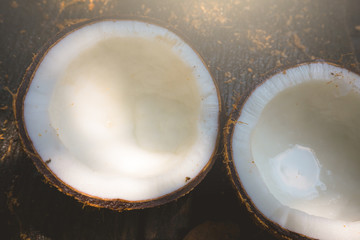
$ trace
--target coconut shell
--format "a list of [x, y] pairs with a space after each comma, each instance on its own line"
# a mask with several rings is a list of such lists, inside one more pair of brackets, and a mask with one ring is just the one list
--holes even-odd
[[[49, 50], [67, 35], [80, 28], [100, 21], [117, 20], [120, 19], [113, 19], [99, 18], [97, 19], [84, 21], [74, 24], [70, 27], [66, 28], [62, 31], [52, 40], [46, 43], [37, 54], [33, 57], [33, 61], [26, 71], [25, 75], [21, 84], [14, 98], [13, 108], [14, 108], [15, 117], [21, 140], [23, 144], [25, 152], [30, 156], [39, 172], [44, 175], [46, 181], [53, 185], [60, 191], [75, 198], [86, 205], [97, 207], [103, 207], [119, 211], [137, 209], [149, 208], [165, 204], [178, 198], [190, 192], [194, 187], [200, 183], [212, 166], [214, 162], [215, 149], [204, 168], [200, 171], [196, 177], [192, 179], [189, 178], [185, 180], [187, 184], [173, 192], [158, 198], [139, 201], [129, 201], [121, 199], [106, 199], [92, 196], [77, 190], [70, 185], [66, 184], [51, 171], [47, 164], [51, 162], [51, 159], [46, 160], [41, 158], [34, 147], [30, 138], [27, 132], [24, 117], [24, 101], [28, 90], [38, 67]], [[152, 23], [150, 19], [146, 19], [146, 23]], [[218, 94], [219, 103], [220, 107], [220, 100]], [[174, 32], [174, 30], [169, 29], [169, 30]], [[218, 136], [216, 141], [218, 143]], [[217, 90], [218, 88], [215, 84]]]

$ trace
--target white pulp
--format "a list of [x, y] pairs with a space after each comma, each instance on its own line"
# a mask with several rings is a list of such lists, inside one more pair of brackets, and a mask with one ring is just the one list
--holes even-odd
[[218, 114], [219, 108], [216, 89], [211, 77], [196, 53], [178, 37], [164, 28], [136, 21], [106, 21], [92, 24], [71, 33], [51, 48], [42, 61], [34, 77], [26, 97], [24, 110], [26, 127], [33, 144], [44, 161], [50, 159], [49, 167], [59, 179], [83, 193], [102, 198], [118, 198], [128, 200], [143, 200], [156, 198], [172, 192], [184, 186], [190, 178], [195, 178], [208, 162], [214, 151], [217, 136]]
[[308, 82], [285, 90], [279, 94], [267, 104], [261, 115], [252, 137], [252, 151], [254, 159], [262, 174], [269, 189], [283, 204], [310, 214], [332, 219], [351, 220], [360, 219], [360, 191], [355, 188], [360, 181], [360, 150], [359, 146], [360, 140], [360, 94], [356, 91], [349, 91], [338, 94], [339, 87], [338, 83], [316, 82]]
[[[118, 38], [105, 39], [85, 51], [72, 61], [63, 76], [55, 86], [49, 107], [49, 112], [52, 125], [57, 131], [64, 146], [79, 159], [95, 170], [104, 170], [136, 174], [140, 177], [155, 175], [176, 163], [176, 159], [168, 160], [162, 157], [154, 158], [154, 154], [174, 155], [178, 157], [185, 153], [197, 138], [197, 126], [199, 118], [200, 98], [192, 68], [171, 50], [171, 45], [165, 43], [161, 40], [151, 40], [143, 38]], [[139, 161], [128, 161], [138, 153]]]

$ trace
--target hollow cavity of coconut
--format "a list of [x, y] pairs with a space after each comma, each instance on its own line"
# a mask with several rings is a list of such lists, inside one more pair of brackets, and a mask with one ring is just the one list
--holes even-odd
[[240, 196], [249, 203], [248, 208], [253, 211], [260, 221], [284, 237], [327, 239], [335, 240], [342, 239], [352, 240], [360, 239], [360, 117], [360, 76], [330, 64], [320, 62], [301, 65], [279, 73], [268, 79], [253, 92], [242, 107], [237, 123], [233, 125], [233, 135], [228, 137], [233, 146], [228, 148], [230, 160], [229, 167]]
[[212, 78], [197, 53], [175, 34], [159, 26], [137, 21], [114, 20], [88, 23], [84, 26], [67, 34], [54, 44], [41, 56], [32, 73], [28, 74], [19, 90], [17, 106], [23, 103], [19, 126], [26, 147], [33, 157], [35, 164], [46, 177], [61, 190], [91, 204], [118, 209], [127, 208], [142, 208], [161, 204], [177, 198], [191, 190], [205, 175], [211, 166], [213, 154], [217, 140], [219, 106], [217, 90]]

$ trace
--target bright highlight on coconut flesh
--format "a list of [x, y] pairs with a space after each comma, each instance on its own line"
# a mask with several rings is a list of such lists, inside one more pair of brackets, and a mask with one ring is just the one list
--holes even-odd
[[233, 137], [233, 155], [234, 163], [241, 181], [247, 193], [257, 208], [269, 219], [284, 228], [317, 239], [360, 239], [360, 131], [360, 77], [344, 69], [325, 63], [313, 63], [296, 67], [275, 75], [266, 81], [254, 91], [244, 105], [239, 120], [241, 124], [236, 125]]
[[67, 35], [49, 50], [39, 66], [33, 78], [24, 102], [24, 116], [27, 132], [37, 152], [54, 175], [67, 185], [84, 194], [105, 199], [123, 199], [129, 201], [139, 201], [158, 198], [182, 188], [202, 171], [212, 157], [217, 139], [219, 106], [217, 90], [211, 77], [198, 55], [182, 40], [170, 31], [161, 27], [137, 21], [104, 21], [90, 24]]

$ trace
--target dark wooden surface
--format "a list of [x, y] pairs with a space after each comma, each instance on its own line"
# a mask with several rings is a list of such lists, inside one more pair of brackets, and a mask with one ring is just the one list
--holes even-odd
[[274, 239], [271, 235], [256, 225], [250, 215], [238, 200], [227, 176], [222, 160], [222, 140], [218, 146], [216, 163], [206, 178], [189, 194], [176, 201], [157, 208], [132, 211], [122, 213], [85, 206], [70, 197], [66, 196], [47, 184], [22, 149], [17, 132], [12, 111], [12, 95], [19, 85], [27, 67], [31, 62], [34, 53], [58, 32], [70, 25], [84, 20], [99, 17], [137, 17], [153, 19], [180, 32], [204, 59], [220, 88], [223, 110], [221, 118], [222, 128], [234, 104], [244, 99], [264, 77], [278, 68], [316, 59], [325, 59], [354, 70], [359, 71], [355, 53], [360, 51], [360, 2], [353, 0], [344, 1], [320, 0], [315, 1], [303, 0], [198, 0], [171, 1], [155, 0], [132, 1], [128, 0], [0, 0], [0, 239], [184, 239]]

